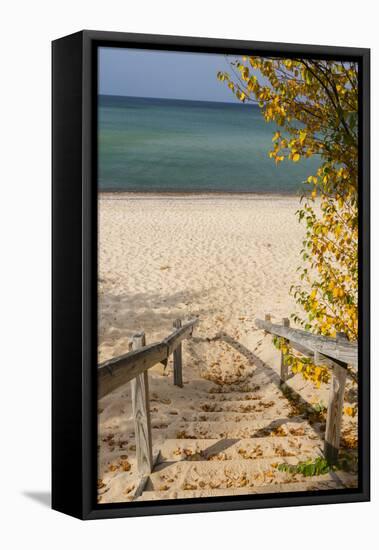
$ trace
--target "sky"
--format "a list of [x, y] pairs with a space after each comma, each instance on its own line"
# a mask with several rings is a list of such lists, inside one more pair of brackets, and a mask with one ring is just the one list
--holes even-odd
[[[217, 78], [217, 71], [230, 71], [230, 67], [225, 56], [217, 54], [144, 50], [122, 48], [100, 47], [99, 52], [99, 94], [179, 99], [208, 101], [239, 102], [224, 82], [220, 82]], [[230, 61], [236, 58], [231, 56]]]

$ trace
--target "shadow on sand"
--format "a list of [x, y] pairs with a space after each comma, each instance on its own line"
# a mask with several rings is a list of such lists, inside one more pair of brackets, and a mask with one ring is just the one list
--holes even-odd
[[[312, 405], [307, 401], [295, 390], [286, 384], [282, 384], [279, 374], [268, 364], [261, 359], [249, 349], [231, 336], [225, 332], [221, 331], [212, 338], [198, 338], [194, 337], [192, 341], [205, 341], [209, 342], [214, 341], [223, 341], [232, 347], [249, 361], [250, 365], [255, 366], [255, 374], [259, 376], [261, 374], [265, 375], [268, 379], [271, 382], [284, 392], [283, 393], [290, 403], [306, 410], [307, 408], [311, 409]], [[300, 423], [308, 419], [306, 414], [301, 414], [297, 417], [293, 417], [278, 419], [274, 420], [264, 428], [256, 433], [255, 437], [266, 436], [270, 432], [276, 429], [280, 426], [289, 423]], [[314, 431], [319, 437], [323, 438], [325, 427], [324, 423], [319, 424], [312, 422], [311, 426]]]

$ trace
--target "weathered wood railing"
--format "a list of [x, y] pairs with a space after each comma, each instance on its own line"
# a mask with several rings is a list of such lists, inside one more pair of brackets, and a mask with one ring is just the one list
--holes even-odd
[[[328, 337], [316, 335], [302, 330], [290, 328], [289, 319], [283, 319], [282, 325], [272, 323], [270, 315], [266, 315], [265, 320], [255, 319], [256, 326], [266, 332], [283, 338], [290, 342], [291, 346], [302, 354], [312, 358], [316, 365], [324, 365], [332, 369], [332, 377], [329, 396], [324, 446], [324, 454], [329, 463], [333, 464], [337, 462], [339, 450], [345, 386], [348, 366], [354, 370], [358, 369], [358, 348], [357, 343], [348, 341], [345, 334], [339, 333], [335, 339]], [[288, 378], [288, 367], [285, 363], [283, 353], [281, 353], [281, 365], [280, 374], [281, 382], [285, 383]]]
[[200, 321], [196, 318], [182, 324], [180, 319], [175, 320], [173, 324], [175, 331], [162, 341], [146, 346], [145, 336], [143, 332], [134, 335], [129, 345], [130, 351], [126, 354], [101, 363], [98, 367], [98, 398], [100, 399], [127, 382], [131, 382], [131, 395], [135, 428], [135, 432], [137, 467], [140, 474], [145, 476], [151, 473], [153, 467], [152, 444], [149, 390], [148, 369], [160, 363], [166, 366], [170, 355], [174, 353], [174, 384], [182, 388], [182, 341], [192, 336], [193, 328]]

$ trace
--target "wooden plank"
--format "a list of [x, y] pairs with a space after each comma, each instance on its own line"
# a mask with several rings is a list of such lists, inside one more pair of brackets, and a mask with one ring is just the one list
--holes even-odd
[[182, 340], [191, 337], [194, 326], [199, 322], [199, 318], [195, 318], [184, 324], [161, 342], [146, 346], [142, 349], [133, 350], [126, 354], [101, 363], [98, 368], [98, 398], [100, 399], [122, 385], [130, 381], [135, 377], [158, 363], [165, 363]]
[[335, 339], [323, 336], [317, 335], [301, 330], [283, 326], [259, 319], [255, 319], [255, 323], [257, 327], [265, 331], [287, 339], [308, 349], [313, 352], [318, 352], [332, 359], [346, 363], [357, 369], [358, 363], [358, 352], [357, 343], [343, 340], [339, 341]]
[[[135, 377], [131, 382], [131, 395], [135, 429], [135, 439], [137, 464], [138, 472], [142, 475], [150, 474], [153, 466], [150, 409], [148, 379], [148, 374], [146, 370], [144, 372]], [[133, 336], [133, 351], [142, 348], [145, 344], [145, 334], [141, 333]]]
[[[344, 396], [347, 372], [347, 365], [335, 362], [333, 366], [333, 371], [329, 396], [325, 437], [324, 450], [325, 457], [330, 464], [335, 464], [338, 460], [338, 456], [340, 443], [341, 425], [342, 420]], [[337, 334], [337, 341], [347, 341], [346, 335]]]
[[[271, 323], [271, 314], [265, 314], [265, 322], [270, 323]], [[265, 331], [265, 334], [268, 334], [268, 331]]]
[[[149, 475], [143, 475], [141, 478], [133, 496], [133, 501], [137, 500], [142, 494], [148, 481], [149, 477]], [[153, 459], [153, 460], [152, 471], [160, 458], [160, 451], [158, 451], [155, 455]]]
[[314, 352], [305, 347], [293, 342], [291, 342], [291, 345], [293, 349], [297, 351], [303, 355], [307, 357], [312, 358], [314, 357]]
[[[181, 341], [176, 348], [173, 353], [174, 365], [174, 385], [179, 387], [183, 387], [182, 374], [182, 346]], [[180, 329], [182, 325], [181, 319], [176, 319], [173, 324], [174, 328]]]
[[186, 339], [192, 336], [192, 334], [194, 327], [200, 320], [196, 318], [184, 324], [162, 341], [167, 344], [168, 348], [168, 355], [171, 355], [182, 340]]
[[335, 360], [322, 354], [319, 352], [314, 352], [314, 356], [313, 363], [316, 365], [325, 366], [331, 368], [332, 370], [336, 362]]
[[[285, 383], [287, 381], [288, 377], [288, 366], [285, 362], [285, 357], [283, 353], [284, 352], [281, 352], [280, 363], [280, 375], [281, 383]], [[284, 327], [288, 327], [290, 326], [290, 322], [288, 318], [283, 318], [282, 322]], [[288, 343], [288, 340], [285, 341]]]
[[100, 364], [98, 368], [98, 397], [99, 399], [126, 383], [130, 381], [136, 376], [167, 358], [168, 354], [168, 349], [166, 344], [161, 342], [147, 346], [142, 350], [134, 350], [131, 352]]

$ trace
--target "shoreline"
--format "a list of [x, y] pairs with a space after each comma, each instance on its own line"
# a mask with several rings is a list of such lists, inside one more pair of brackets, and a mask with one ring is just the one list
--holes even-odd
[[218, 191], [126, 191], [104, 190], [98, 190], [98, 198], [103, 200], [142, 199], [157, 199], [174, 198], [183, 199], [218, 199], [226, 198], [230, 199], [234, 198], [239, 199], [254, 199], [258, 200], [277, 199], [300, 199], [302, 194], [280, 193], [252, 192]]

